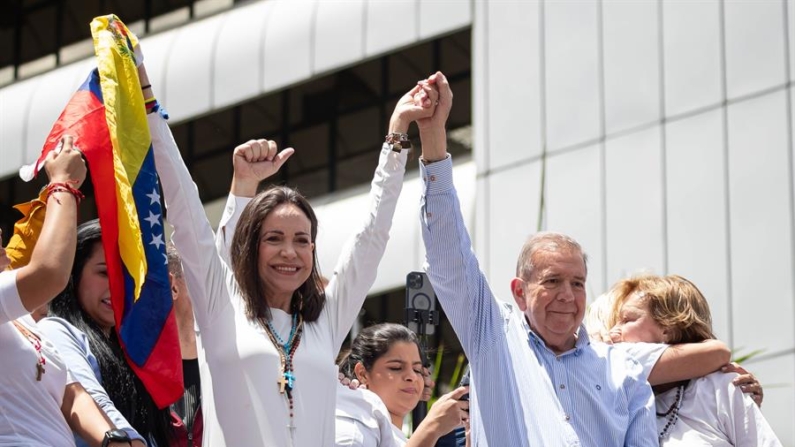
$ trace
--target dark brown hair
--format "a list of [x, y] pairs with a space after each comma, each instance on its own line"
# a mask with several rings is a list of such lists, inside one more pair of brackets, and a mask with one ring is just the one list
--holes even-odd
[[[275, 186], [258, 194], [243, 210], [231, 243], [230, 256], [233, 271], [246, 308], [246, 315], [249, 320], [258, 322], [264, 326], [271, 318], [271, 312], [266, 300], [267, 292], [259, 274], [259, 248], [261, 227], [266, 217], [280, 205], [291, 204], [300, 209], [311, 222], [311, 243], [315, 243], [318, 230], [318, 223], [315, 213], [306, 198], [297, 191], [285, 186]], [[316, 248], [312, 247], [313, 264], [310, 276], [293, 294], [291, 304], [292, 312], [300, 312], [305, 322], [310, 322], [317, 320], [325, 304], [326, 298], [319, 271]]]
[[366, 371], [370, 371], [377, 360], [386, 354], [396, 342], [414, 343], [421, 355], [421, 349], [417, 335], [404, 326], [392, 323], [381, 323], [362, 329], [354, 339], [347, 354], [341, 356], [338, 360], [339, 371], [351, 380], [357, 378], [354, 371], [357, 363], [362, 363]]
[[78, 294], [79, 286], [84, 274], [86, 264], [96, 251], [102, 250], [100, 222], [96, 219], [81, 224], [77, 229], [77, 242], [74, 262], [67, 287], [50, 302], [49, 314], [67, 321], [85, 334], [89, 346], [98, 363], [100, 374], [97, 378], [107, 393], [113, 405], [124, 417], [147, 441], [155, 440], [157, 445], [168, 446], [172, 438], [170, 412], [168, 408], [158, 409], [151, 396], [126, 360], [115, 329], [107, 336], [80, 304]]

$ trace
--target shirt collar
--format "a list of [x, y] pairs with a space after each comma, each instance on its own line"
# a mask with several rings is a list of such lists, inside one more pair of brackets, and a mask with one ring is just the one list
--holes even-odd
[[[584, 348], [590, 345], [590, 340], [584, 324], [581, 324], [578, 330], [574, 348], [559, 355], [560, 356], [565, 356], [571, 354], [577, 356], [581, 355]], [[530, 327], [526, 316], [523, 315], [522, 322], [524, 328], [528, 335], [528, 341], [538, 348], [544, 349], [556, 356], [559, 356], [549, 349], [543, 339]]]

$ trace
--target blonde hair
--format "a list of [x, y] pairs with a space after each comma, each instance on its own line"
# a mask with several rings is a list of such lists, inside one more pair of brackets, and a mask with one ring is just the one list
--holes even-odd
[[712, 322], [710, 310], [707, 301], [699, 289], [690, 281], [678, 275], [659, 276], [655, 275], [642, 275], [618, 281], [613, 287], [610, 293], [614, 295], [615, 299], [608, 323], [608, 327], [614, 327], [620, 319], [620, 312], [623, 305], [633, 294], [639, 294], [647, 305], [649, 314], [653, 319], [666, 333], [666, 344], [693, 343], [715, 338], [712, 329]]
[[607, 334], [614, 324], [608, 324], [611, 320], [611, 316], [616, 298], [614, 288], [598, 297], [587, 307], [584, 323], [591, 339], [602, 340], [604, 334]]

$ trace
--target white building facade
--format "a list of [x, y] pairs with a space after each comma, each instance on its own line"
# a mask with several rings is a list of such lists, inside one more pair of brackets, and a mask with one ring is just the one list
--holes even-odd
[[[640, 271], [680, 274], [695, 282], [710, 300], [717, 335], [741, 354], [763, 350], [746, 364], [766, 387], [763, 411], [784, 445], [795, 445], [795, 158], [793, 154], [793, 96], [791, 82], [795, 77], [795, 3], [783, 0], [489, 1], [443, 0], [267, 0], [250, 2], [142, 39], [151, 80], [176, 123], [268, 92], [284, 88], [435, 37], [472, 27], [472, 92], [453, 92], [472, 96], [473, 160], [458, 164], [456, 174], [477, 253], [496, 293], [508, 299], [516, 258], [523, 239], [538, 229], [564, 231], [579, 240], [590, 256], [588, 291], [590, 301], [621, 277]], [[0, 177], [13, 176], [20, 165], [33, 159], [60, 110], [93, 63], [90, 58], [0, 88]], [[392, 236], [374, 293], [403, 287], [406, 272], [420, 268], [423, 254], [417, 219], [420, 184], [410, 175], [400, 202]], [[316, 200], [323, 228], [318, 243], [323, 270], [329, 272], [348, 230], [345, 218], [359, 208], [363, 190]], [[221, 203], [207, 204], [211, 220], [216, 222]]]

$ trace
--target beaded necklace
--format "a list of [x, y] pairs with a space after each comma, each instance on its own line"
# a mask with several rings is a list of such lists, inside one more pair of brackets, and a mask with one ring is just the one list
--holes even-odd
[[677, 392], [675, 400], [665, 413], [656, 412], [657, 417], [667, 417], [667, 422], [663, 429], [658, 436], [658, 442], [661, 442], [668, 434], [678, 420], [679, 412], [684, 396], [684, 391], [686, 384], [684, 384], [677, 387]]
[[35, 350], [37, 355], [36, 370], [36, 381], [42, 381], [42, 375], [46, 372], [44, 366], [46, 364], [46, 360], [43, 355], [42, 350], [42, 346], [40, 337], [33, 333], [20, 323], [17, 321], [12, 322], [18, 330], [31, 344]]
[[295, 429], [294, 420], [294, 404], [292, 392], [295, 386], [295, 377], [294, 373], [293, 358], [301, 339], [303, 328], [303, 319], [300, 309], [293, 313], [291, 330], [287, 342], [283, 341], [274, 328], [270, 320], [265, 326], [265, 331], [279, 353], [280, 359], [280, 373], [277, 382], [280, 393], [286, 395], [288, 403], [290, 422], [287, 427], [292, 430]]

